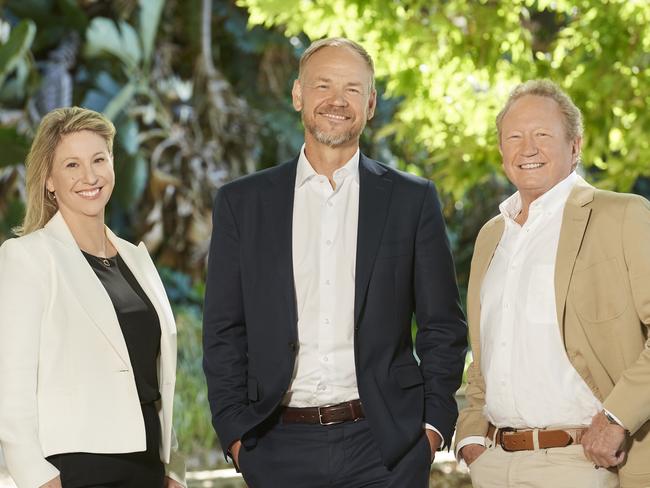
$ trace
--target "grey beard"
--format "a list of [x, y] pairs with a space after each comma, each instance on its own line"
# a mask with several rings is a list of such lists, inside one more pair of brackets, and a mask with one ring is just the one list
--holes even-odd
[[320, 143], [332, 148], [343, 145], [355, 139], [359, 138], [365, 126], [362, 126], [358, 132], [350, 131], [338, 134], [330, 134], [318, 129], [315, 124], [308, 124], [303, 115], [302, 120], [303, 124], [312, 136]]

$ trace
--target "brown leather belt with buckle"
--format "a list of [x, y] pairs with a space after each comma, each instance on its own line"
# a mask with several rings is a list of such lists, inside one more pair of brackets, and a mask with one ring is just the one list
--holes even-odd
[[309, 424], [332, 425], [350, 421], [356, 421], [365, 418], [365, 414], [360, 400], [359, 399], [338, 404], [316, 407], [299, 408], [291, 407], [283, 407], [281, 413], [281, 419], [282, 423], [291, 424]]
[[[504, 451], [514, 452], [518, 451], [564, 447], [575, 444], [580, 444], [582, 438], [587, 428], [573, 428], [548, 430], [544, 429], [530, 429], [524, 428], [520, 429], [508, 428], [510, 427], [496, 429], [494, 425], [490, 424], [487, 433], [487, 437], [495, 440], [496, 444], [500, 445]], [[536, 447], [534, 440], [536, 434], [538, 440], [538, 444]]]

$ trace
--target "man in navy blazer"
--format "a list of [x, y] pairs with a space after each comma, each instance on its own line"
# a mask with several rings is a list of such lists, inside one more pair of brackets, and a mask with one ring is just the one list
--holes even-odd
[[[437, 195], [433, 183], [385, 166], [359, 153], [359, 136], [376, 108], [373, 61], [361, 46], [344, 38], [317, 40], [304, 52], [292, 93], [294, 108], [300, 111], [305, 129], [305, 145], [296, 159], [223, 185], [215, 200], [204, 313], [204, 364], [213, 423], [225, 452], [231, 456], [250, 487], [428, 487], [429, 465], [440, 446], [449, 446], [458, 414], [454, 394], [461, 382], [466, 346], [466, 327], [459, 301], [453, 263]], [[418, 327], [414, 358], [411, 324], [414, 313]]]

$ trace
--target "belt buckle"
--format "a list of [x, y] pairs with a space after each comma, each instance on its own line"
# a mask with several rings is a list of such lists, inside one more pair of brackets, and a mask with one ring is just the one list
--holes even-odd
[[318, 411], [319, 420], [319, 424], [323, 426], [333, 425], [342, 423], [344, 421], [341, 421], [323, 422], [323, 415], [321, 411], [321, 409], [327, 408], [336, 405], [334, 404], [328, 404], [330, 405], [326, 405], [317, 407]]
[[496, 440], [497, 442], [504, 451], [509, 452], [516, 452], [513, 450], [507, 449], [504, 442], [503, 437], [504, 433], [512, 432], [513, 433], [517, 432], [516, 428], [509, 427], [505, 427], [503, 428], [499, 428], [497, 431], [497, 435]]

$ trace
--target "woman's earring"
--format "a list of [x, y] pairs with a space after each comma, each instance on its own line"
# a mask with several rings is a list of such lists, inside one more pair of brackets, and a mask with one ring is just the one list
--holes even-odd
[[56, 197], [55, 192], [47, 190], [47, 194], [48, 198], [51, 202], [56, 203]]

